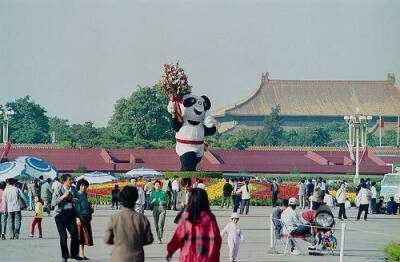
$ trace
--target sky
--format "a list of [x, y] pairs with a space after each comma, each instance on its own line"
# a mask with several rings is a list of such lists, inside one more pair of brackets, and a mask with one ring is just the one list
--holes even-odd
[[0, 0], [0, 105], [27, 95], [47, 109], [48, 116], [57, 116], [76, 124], [92, 120], [96, 126], [105, 126], [113, 112], [115, 102], [120, 98], [129, 96], [140, 86], [153, 86], [160, 77], [163, 64], [179, 60], [187, 74], [194, 93], [209, 96], [213, 110], [231, 104], [249, 95], [260, 85], [261, 73], [269, 71], [271, 79], [386, 80], [388, 73], [395, 73], [399, 84], [400, 76], [400, 1], [396, 0], [283, 0], [153, 0], [23, 0]]

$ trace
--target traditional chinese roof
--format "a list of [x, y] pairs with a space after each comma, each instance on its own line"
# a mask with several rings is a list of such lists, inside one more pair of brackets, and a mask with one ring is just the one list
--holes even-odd
[[393, 74], [388, 74], [388, 79], [381, 81], [349, 81], [327, 80], [291, 80], [269, 79], [269, 73], [262, 74], [262, 79], [260, 87], [248, 97], [232, 105], [217, 110], [212, 113], [216, 117], [221, 117], [226, 115], [243, 116], [263, 116], [271, 113], [271, 109], [280, 104], [281, 110], [281, 115], [304, 116], [341, 116], [355, 113], [358, 107], [362, 114], [372, 115], [397, 116], [400, 112], [400, 87], [395, 84], [395, 78]]

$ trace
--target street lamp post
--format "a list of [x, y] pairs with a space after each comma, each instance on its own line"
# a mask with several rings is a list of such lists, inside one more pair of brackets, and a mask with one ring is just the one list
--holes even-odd
[[0, 108], [0, 115], [4, 116], [3, 117], [3, 143], [7, 143], [9, 137], [8, 133], [9, 127], [9, 120], [12, 115], [14, 115], [14, 112], [15, 111], [4, 108]]
[[368, 134], [367, 127], [368, 121], [372, 120], [372, 116], [366, 116], [359, 113], [357, 108], [357, 113], [349, 116], [344, 116], [344, 119], [349, 126], [349, 136], [348, 145], [349, 151], [353, 161], [354, 161], [353, 148], [355, 147], [356, 154], [355, 158], [356, 166], [356, 170], [354, 179], [354, 183], [357, 184], [359, 183], [359, 163], [360, 165], [359, 155], [360, 143], [362, 148], [367, 145], [367, 132]]

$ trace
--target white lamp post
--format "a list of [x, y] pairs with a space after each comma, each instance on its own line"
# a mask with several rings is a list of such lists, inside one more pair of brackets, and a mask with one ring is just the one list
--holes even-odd
[[12, 115], [14, 115], [14, 112], [15, 111], [4, 108], [0, 108], [0, 115], [4, 116], [3, 117], [3, 143], [7, 143], [9, 136], [8, 134], [9, 120]]
[[355, 159], [356, 165], [356, 173], [354, 179], [354, 183], [357, 184], [359, 183], [359, 163], [360, 165], [359, 155], [360, 143], [362, 148], [367, 145], [367, 127], [368, 121], [372, 120], [372, 116], [367, 116], [358, 113], [359, 110], [357, 109], [357, 113], [353, 115], [348, 116], [344, 116], [344, 119], [349, 126], [349, 136], [348, 145], [349, 151], [352, 157], [353, 162], [354, 160], [353, 153], [353, 149], [355, 146], [356, 155]]

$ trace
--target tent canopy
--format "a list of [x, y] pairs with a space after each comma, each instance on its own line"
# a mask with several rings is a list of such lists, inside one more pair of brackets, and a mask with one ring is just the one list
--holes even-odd
[[24, 164], [20, 162], [13, 161], [11, 162], [5, 162], [0, 164], [0, 181], [4, 181], [9, 178], [17, 178], [24, 174], [25, 170], [25, 166]]
[[161, 173], [153, 169], [147, 168], [141, 167], [143, 168], [139, 168], [131, 170], [125, 174], [124, 173], [124, 177], [131, 178], [136, 178], [140, 177], [147, 178], [161, 178], [165, 176]]
[[15, 159], [15, 162], [19, 162], [25, 164], [25, 173], [30, 176], [34, 178], [39, 178], [41, 175], [45, 179], [49, 178], [52, 179], [56, 178], [58, 176], [58, 172], [56, 168], [50, 165], [47, 161], [37, 157], [31, 156], [22, 156]]
[[100, 184], [115, 181], [113, 180], [117, 180], [117, 178], [109, 174], [101, 172], [96, 171], [91, 173], [86, 173], [76, 178], [79, 180], [83, 178], [87, 180], [89, 183], [90, 184]]

